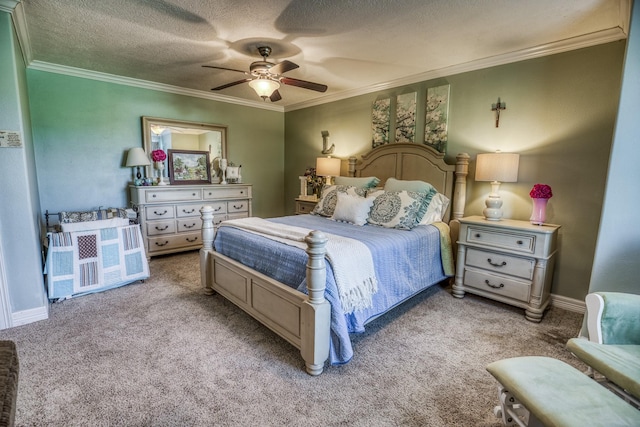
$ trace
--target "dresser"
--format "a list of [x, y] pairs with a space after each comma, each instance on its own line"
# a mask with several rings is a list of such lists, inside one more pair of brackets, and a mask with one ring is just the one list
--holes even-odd
[[138, 212], [143, 238], [146, 242], [147, 257], [201, 248], [202, 244], [201, 230], [202, 224], [200, 209], [205, 205], [211, 205], [214, 210], [214, 225], [218, 225], [222, 220], [247, 217], [252, 215], [252, 185], [240, 184], [211, 184], [204, 185], [130, 186], [129, 191], [130, 200], [134, 209]]
[[308, 214], [312, 212], [315, 207], [317, 203], [317, 199], [316, 201], [306, 200], [308, 199], [295, 198], [296, 203], [295, 214]]
[[550, 294], [553, 271], [557, 250], [558, 225], [546, 224], [540, 226], [524, 221], [512, 220], [490, 221], [481, 216], [472, 216], [460, 219], [460, 227], [456, 265], [456, 274], [452, 292], [455, 297], [462, 298], [467, 292], [485, 297], [525, 309], [525, 319], [539, 323], [550, 301]]

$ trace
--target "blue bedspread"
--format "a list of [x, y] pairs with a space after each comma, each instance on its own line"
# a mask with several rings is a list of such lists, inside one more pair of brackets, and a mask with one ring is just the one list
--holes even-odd
[[[417, 293], [445, 279], [440, 256], [440, 231], [434, 226], [419, 226], [410, 231], [389, 229], [372, 225], [358, 226], [332, 221], [316, 215], [296, 215], [269, 219], [271, 221], [358, 239], [370, 249], [375, 267], [379, 290], [373, 297], [373, 307], [346, 315], [342, 311], [330, 263], [327, 263], [327, 280], [325, 296], [331, 305], [331, 332], [330, 363], [335, 364], [347, 363], [353, 355], [349, 333], [363, 332], [365, 324]], [[304, 250], [276, 242], [267, 238], [231, 227], [219, 227], [214, 243], [215, 250], [306, 294], [306, 269], [307, 255]]]

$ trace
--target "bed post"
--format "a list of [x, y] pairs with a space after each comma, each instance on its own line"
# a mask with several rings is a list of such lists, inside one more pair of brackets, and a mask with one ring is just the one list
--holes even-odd
[[353, 156], [352, 156], [348, 158], [348, 176], [351, 177], [355, 177], [356, 170], [357, 158]]
[[201, 282], [206, 295], [213, 295], [214, 292], [211, 286], [214, 272], [214, 267], [209, 255], [213, 250], [213, 241], [215, 233], [213, 222], [213, 210], [212, 206], [206, 205], [200, 209], [202, 221], [203, 221], [201, 230], [202, 236], [203, 246], [200, 250], [200, 260]]
[[308, 259], [306, 270], [308, 297], [303, 303], [301, 309], [301, 355], [305, 361], [307, 373], [315, 376], [321, 374], [329, 354], [330, 332], [330, 305], [324, 296], [326, 284], [326, 276], [325, 247], [328, 239], [321, 231], [311, 231], [306, 238]]
[[459, 231], [460, 225], [458, 220], [464, 216], [466, 201], [466, 185], [468, 170], [470, 156], [466, 153], [460, 153], [456, 156], [455, 177], [454, 184], [453, 203], [451, 217], [449, 224], [452, 247], [452, 252], [455, 258], [457, 254], [457, 242], [459, 235]]

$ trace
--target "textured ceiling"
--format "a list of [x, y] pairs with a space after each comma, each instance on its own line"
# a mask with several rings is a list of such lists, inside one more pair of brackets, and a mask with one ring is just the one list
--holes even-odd
[[[615, 33], [624, 36], [630, 0], [386, 0], [315, 0], [219, 0], [21, 0], [30, 51], [30, 61], [66, 66], [208, 92], [214, 87], [244, 78], [242, 73], [203, 68], [203, 63], [248, 71], [250, 62], [261, 60], [256, 47], [265, 44], [272, 48], [271, 61], [290, 60], [301, 67], [285, 74], [290, 77], [326, 84], [330, 88], [324, 94], [296, 87], [281, 86], [282, 100], [276, 103], [284, 108], [374, 89], [435, 70], [520, 52], [533, 51], [538, 47], [601, 33]], [[215, 93], [226, 96], [261, 102], [253, 90], [245, 83]]]

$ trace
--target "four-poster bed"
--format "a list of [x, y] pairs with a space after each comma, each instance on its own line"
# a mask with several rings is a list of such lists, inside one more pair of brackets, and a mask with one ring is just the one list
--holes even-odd
[[[255, 256], [231, 258], [214, 248], [215, 229], [213, 223], [213, 209], [207, 205], [201, 209], [203, 222], [202, 232], [203, 246], [200, 253], [201, 281], [207, 293], [217, 292], [298, 348], [305, 362], [307, 372], [312, 375], [321, 374], [331, 349], [334, 356], [334, 346], [340, 346], [340, 338], [333, 337], [337, 315], [340, 324], [347, 315], [338, 309], [332, 294], [334, 267], [325, 261], [327, 235], [356, 233], [360, 230], [387, 232], [381, 227], [370, 225], [362, 227], [324, 219], [330, 234], [313, 228], [322, 219], [314, 215], [299, 216], [311, 231], [305, 237], [306, 254], [299, 249], [291, 247], [307, 259], [305, 265], [299, 266], [307, 280], [297, 289], [248, 266]], [[389, 177], [404, 181], [418, 180], [430, 183], [436, 190], [452, 200], [441, 221], [449, 224], [448, 228], [421, 226], [414, 229], [424, 233], [427, 228], [441, 240], [442, 229], [451, 232], [451, 241], [455, 244], [458, 228], [457, 219], [463, 217], [469, 156], [464, 153], [457, 156], [455, 165], [445, 164], [444, 155], [425, 145], [413, 144], [391, 144], [375, 148], [360, 159], [349, 158], [349, 177], [376, 176], [383, 185]], [[404, 294], [391, 298], [387, 295], [380, 296], [389, 300], [382, 310], [377, 306], [359, 318], [348, 319], [347, 322], [358, 323], [349, 332], [364, 330], [363, 325], [428, 287], [440, 282], [451, 274], [443, 275], [440, 246], [431, 252], [437, 255], [438, 273], [418, 288], [406, 290]], [[232, 229], [234, 234], [227, 238], [227, 242], [235, 242], [243, 231], [227, 226], [224, 231]], [[414, 270], [405, 280], [412, 284], [419, 281]], [[406, 239], [412, 231], [390, 230]], [[215, 246], [224, 246], [224, 237], [221, 232]], [[279, 255], [265, 255], [267, 262], [277, 259]], [[287, 223], [292, 216], [272, 221]], [[354, 227], [346, 231], [338, 227]], [[376, 263], [377, 275], [382, 271]], [[265, 239], [262, 246], [267, 246]]]

